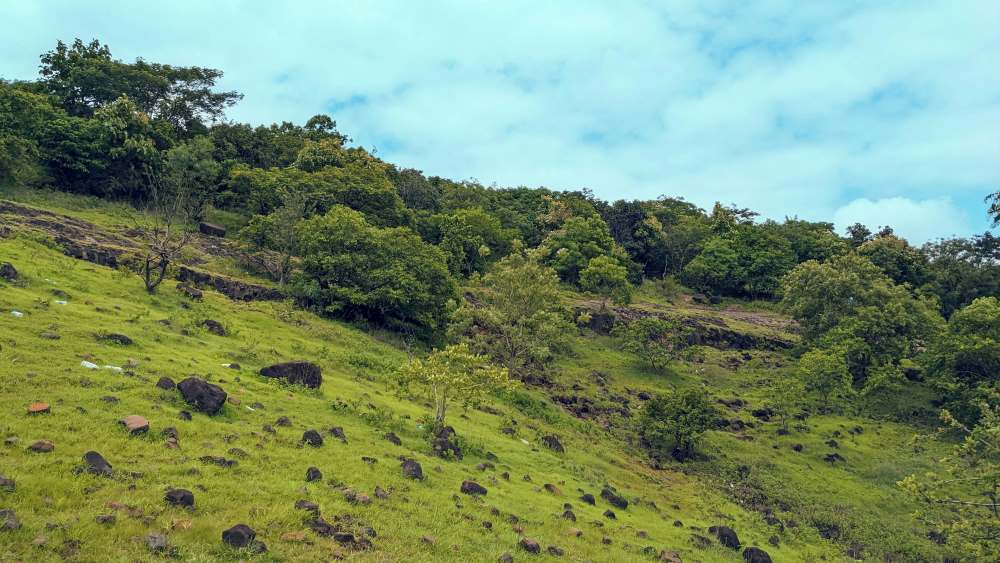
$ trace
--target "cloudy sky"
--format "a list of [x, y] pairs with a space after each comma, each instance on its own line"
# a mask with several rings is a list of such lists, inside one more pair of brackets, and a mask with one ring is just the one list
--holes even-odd
[[227, 72], [222, 86], [243, 92], [246, 99], [229, 113], [232, 119], [260, 123], [287, 120], [302, 122], [315, 113], [331, 113], [342, 131], [391, 162], [456, 179], [474, 178], [487, 184], [587, 188], [606, 199], [675, 195], [709, 207], [715, 200], [759, 209], [765, 216], [831, 220], [840, 228], [857, 220], [874, 226], [888, 223], [915, 241], [986, 230], [984, 196], [1000, 187], [1000, 3], [996, 0], [813, 0], [665, 0], [661, 2], [510, 1], [286, 2], [261, 1], [65, 2], [0, 2], [0, 78], [32, 78], [37, 71], [38, 55], [62, 40], [100, 38], [120, 58], [216, 67]]

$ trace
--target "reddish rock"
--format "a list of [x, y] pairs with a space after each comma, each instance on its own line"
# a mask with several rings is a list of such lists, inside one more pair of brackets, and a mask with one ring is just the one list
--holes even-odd
[[146, 418], [139, 415], [130, 415], [120, 420], [120, 423], [128, 430], [130, 434], [135, 435], [141, 434], [147, 432], [149, 429], [149, 424]]
[[50, 406], [48, 403], [40, 402], [33, 402], [28, 407], [26, 412], [30, 415], [50, 413]]

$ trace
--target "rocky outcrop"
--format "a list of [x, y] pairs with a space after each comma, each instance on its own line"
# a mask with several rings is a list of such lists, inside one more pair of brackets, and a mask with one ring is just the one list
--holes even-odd
[[208, 287], [212, 288], [233, 300], [245, 301], [280, 300], [285, 298], [285, 294], [276, 289], [249, 283], [242, 281], [201, 271], [185, 266], [181, 266], [178, 271], [177, 280], [201, 288]]

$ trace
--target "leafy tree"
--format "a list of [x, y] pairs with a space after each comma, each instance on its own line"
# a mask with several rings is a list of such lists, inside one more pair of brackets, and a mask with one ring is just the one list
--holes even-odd
[[[978, 409], [982, 414], [976, 425], [967, 425], [945, 410], [940, 415], [946, 426], [938, 433], [957, 432], [963, 439], [952, 448], [951, 454], [939, 460], [935, 459], [936, 470], [920, 475], [910, 475], [897, 484], [922, 503], [923, 507], [917, 517], [934, 526], [938, 532], [945, 535], [950, 544], [975, 561], [1000, 561], [1000, 411], [997, 406], [1000, 399], [994, 394], [979, 404]], [[918, 436], [915, 443], [922, 443], [928, 437]]]
[[773, 224], [774, 230], [782, 237], [788, 241], [795, 255], [795, 262], [800, 263], [810, 260], [825, 261], [833, 257], [846, 253], [849, 249], [849, 245], [840, 237], [835, 234], [833, 224], [825, 222], [812, 222], [796, 219], [787, 219], [781, 225]]
[[853, 381], [847, 365], [844, 352], [836, 349], [814, 349], [807, 352], [800, 358], [798, 366], [799, 377], [806, 392], [818, 397], [821, 410], [828, 411], [835, 403], [848, 398], [853, 394]]
[[401, 169], [391, 166], [387, 173], [397, 192], [407, 207], [413, 209], [431, 211], [439, 211], [441, 204], [440, 200], [442, 190], [439, 184], [429, 181], [419, 170], [411, 169]]
[[613, 334], [622, 340], [622, 347], [625, 351], [636, 355], [650, 368], [658, 371], [666, 369], [670, 362], [677, 358], [678, 352], [683, 346], [685, 333], [676, 321], [659, 317], [649, 316], [626, 323], [620, 324], [613, 329]]
[[42, 154], [40, 141], [47, 126], [60, 114], [44, 96], [30, 92], [16, 86], [0, 81], [0, 185], [18, 182], [24, 183], [42, 179], [45, 173], [40, 161]]
[[545, 365], [565, 343], [573, 328], [561, 303], [558, 277], [553, 270], [540, 264], [521, 249], [517, 249], [509, 256], [502, 260], [473, 288], [474, 300], [465, 303], [455, 312], [450, 331], [452, 338], [467, 341], [475, 352], [485, 354], [507, 369], [508, 375], [513, 378], [521, 375], [528, 365]]
[[489, 265], [507, 254], [510, 250], [513, 241], [514, 233], [511, 229], [505, 229], [496, 217], [480, 209], [464, 209], [449, 215], [441, 216], [438, 225], [439, 238], [435, 243], [449, 255], [449, 269], [453, 274], [467, 277], [474, 273], [483, 273]]
[[746, 208], [738, 208], [733, 204], [729, 206], [723, 206], [720, 202], [716, 202], [709, 216], [712, 232], [717, 235], [722, 236], [730, 235], [738, 227], [752, 225], [758, 213]]
[[628, 279], [628, 270], [613, 259], [607, 256], [597, 256], [589, 261], [586, 267], [581, 271], [579, 284], [582, 289], [601, 296], [602, 302], [601, 309], [605, 310], [608, 298], [618, 305], [626, 305], [631, 301], [632, 287]]
[[847, 227], [846, 230], [848, 237], [848, 243], [853, 249], [872, 239], [872, 232], [868, 227], [860, 223], [856, 223]]
[[1000, 238], [987, 233], [966, 239], [962, 238], [942, 240], [926, 244], [920, 249], [928, 257], [927, 276], [928, 280], [920, 290], [936, 296], [940, 303], [942, 314], [948, 318], [956, 311], [980, 297], [1000, 295]]
[[214, 147], [209, 137], [199, 136], [173, 147], [166, 151], [163, 163], [163, 179], [166, 189], [173, 193], [184, 192], [182, 196], [186, 206], [185, 216], [196, 221], [201, 220], [204, 214], [205, 207], [209, 204], [219, 179], [221, 167], [213, 158]]
[[928, 261], [924, 254], [909, 245], [906, 240], [892, 235], [887, 235], [870, 240], [859, 246], [857, 250], [858, 254], [867, 258], [897, 283], [906, 283], [915, 288], [923, 284], [927, 277]]
[[796, 255], [787, 239], [780, 235], [776, 227], [771, 224], [760, 226], [740, 226], [734, 232], [734, 246], [738, 256], [740, 279], [740, 291], [751, 298], [772, 297], [778, 292], [781, 278], [796, 265]]
[[783, 377], [771, 391], [768, 405], [780, 422], [782, 433], [788, 433], [791, 420], [800, 413], [806, 397], [806, 389], [801, 376], [797, 373]]
[[597, 256], [611, 257], [620, 264], [627, 267], [631, 262], [620, 247], [614, 241], [605, 222], [599, 216], [583, 217], [573, 216], [565, 220], [561, 228], [551, 233], [542, 245], [542, 259], [544, 263], [553, 267], [563, 281], [575, 284], [579, 283], [581, 271]]
[[683, 268], [680, 274], [680, 281], [692, 289], [712, 294], [731, 294], [738, 288], [743, 275], [739, 261], [739, 257], [731, 241], [721, 237], [714, 237], [707, 242], [701, 252]]
[[448, 404], [458, 399], [467, 403], [474, 403], [487, 393], [492, 391], [517, 388], [515, 382], [509, 378], [505, 370], [492, 366], [486, 357], [472, 353], [466, 344], [449, 345], [442, 349], [432, 351], [426, 359], [415, 359], [401, 367], [397, 372], [397, 381], [404, 390], [415, 387], [430, 396], [435, 405], [435, 429], [444, 427]]
[[996, 377], [1000, 372], [1000, 301], [995, 297], [982, 297], [955, 313], [948, 322], [947, 328], [930, 346], [923, 360], [931, 379], [942, 392], [951, 410], [959, 420], [971, 423], [980, 416], [976, 409], [984, 395], [999, 388]]
[[663, 226], [663, 248], [664, 258], [662, 276], [670, 273], [677, 274], [703, 250], [704, 244], [711, 236], [711, 229], [707, 218], [702, 215], [682, 215], [671, 223]]
[[295, 281], [294, 292], [303, 301], [327, 313], [349, 317], [359, 317], [401, 328], [413, 328], [429, 339], [443, 331], [449, 301], [455, 297], [456, 286], [447, 269], [446, 257], [442, 251], [422, 241], [417, 234], [406, 228], [380, 228], [369, 223], [362, 214], [337, 204], [324, 215], [315, 216], [300, 223], [296, 233], [302, 255], [302, 272]]
[[297, 224], [311, 212], [305, 195], [299, 192], [290, 192], [283, 195], [283, 205], [268, 215], [255, 215], [240, 232], [240, 237], [258, 251], [266, 249], [278, 253], [275, 260], [264, 259], [263, 264], [273, 278], [283, 286], [291, 273], [293, 255], [298, 251], [299, 244]]
[[651, 452], [655, 458], [663, 458], [670, 454], [680, 462], [692, 457], [700, 436], [712, 427], [717, 415], [707, 393], [703, 390], [691, 388], [681, 391], [674, 391], [655, 397], [646, 403], [639, 421], [639, 434], [642, 441]]
[[225, 109], [241, 99], [242, 95], [235, 92], [217, 92], [212, 89], [223, 74], [220, 70], [197, 67], [181, 67], [147, 62], [141, 59], [129, 64], [112, 58], [109, 48], [96, 40], [86, 44], [77, 38], [71, 46], [59, 41], [55, 49], [42, 55], [40, 71], [41, 83], [49, 94], [54, 95], [71, 115], [85, 117], [93, 115], [101, 108], [124, 96], [133, 101], [141, 111], [155, 119], [165, 121], [183, 133], [205, 132], [205, 122], [221, 120]]

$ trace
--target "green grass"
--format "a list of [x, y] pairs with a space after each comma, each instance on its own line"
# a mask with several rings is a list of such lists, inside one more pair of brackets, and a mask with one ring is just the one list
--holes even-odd
[[[39, 236], [22, 233], [0, 241], [0, 260], [15, 263], [23, 280], [0, 286], [0, 437], [17, 437], [16, 446], [0, 446], [0, 473], [18, 481], [15, 493], [0, 492], [0, 508], [14, 508], [23, 525], [17, 532], [0, 532], [0, 560], [138, 561], [160, 559], [147, 551], [143, 537], [150, 532], [165, 532], [180, 561], [312, 561], [330, 559], [338, 545], [307, 530], [308, 543], [282, 541], [283, 533], [306, 530], [306, 515], [292, 507], [301, 497], [319, 503], [325, 516], [349, 515], [375, 529], [374, 550], [345, 554], [355, 561], [493, 561], [507, 550], [524, 561], [509, 515], [517, 515], [523, 535], [567, 551], [562, 559], [543, 554], [532, 559], [580, 561], [652, 561], [643, 548], [677, 550], [685, 561], [743, 561], [739, 553], [716, 546], [699, 549], [690, 538], [719, 523], [735, 528], [744, 545], [760, 545], [777, 561], [841, 561], [849, 543], [864, 543], [864, 555], [875, 562], [890, 553], [905, 561], [941, 561], [947, 552], [925, 538], [926, 530], [909, 516], [914, 506], [894, 485], [904, 474], [923, 471], [935, 452], [915, 454], [907, 440], [920, 429], [901, 424], [835, 416], [811, 417], [789, 436], [776, 436], [777, 424], [756, 422], [748, 411], [763, 404], [795, 362], [781, 353], [757, 351], [734, 372], [726, 363], [741, 352], [699, 348], [700, 363], [679, 361], [666, 373], [652, 373], [619, 349], [613, 339], [584, 331], [551, 371], [552, 389], [526, 389], [489, 401], [493, 411], [453, 408], [449, 416], [470, 455], [458, 462], [433, 458], [418, 422], [432, 411], [423, 399], [394, 394], [391, 374], [408, 356], [396, 337], [317, 317], [285, 303], [236, 303], [208, 290], [203, 302], [187, 303], [169, 281], [150, 297], [137, 277], [68, 258]], [[652, 470], [630, 431], [642, 403], [637, 393], [703, 384], [718, 398], [742, 397], [749, 407], [726, 415], [757, 424], [741, 433], [707, 432], [698, 461]], [[2, 196], [90, 221], [111, 231], [126, 226], [129, 208], [86, 198], [25, 190]], [[241, 401], [213, 417], [195, 413], [192, 421], [179, 420], [178, 412], [189, 409], [175, 392], [154, 387], [161, 375], [179, 381], [192, 374], [207, 378]], [[704, 308], [660, 298], [644, 287], [633, 306], [680, 315], [716, 315], [733, 329], [792, 338], [784, 329], [752, 323], [722, 307]], [[323, 366], [324, 382], [319, 390], [282, 386], [256, 374], [262, 366], [290, 359], [309, 359]], [[615, 406], [617, 396], [628, 398], [631, 415], [581, 421], [549, 401], [551, 393], [589, 396], [598, 406]], [[220, 532], [237, 523], [248, 523], [271, 550], [255, 557], [223, 546]], [[591, 507], [578, 500], [580, 489], [596, 495], [609, 482], [633, 502], [615, 521], [602, 517], [606, 501]], [[100, 451], [116, 469], [114, 479], [75, 473], [87, 450]], [[302, 431], [342, 426], [350, 440], [345, 445], [329, 436], [320, 449], [301, 446]], [[170, 486], [193, 490], [197, 507], [191, 512], [166, 506], [162, 494]], [[129, 414], [141, 414], [152, 422], [148, 436], [129, 437], [116, 421]], [[398, 456], [409, 456], [421, 462], [427, 479], [416, 483], [402, 478]], [[753, 507], [763, 499], [783, 521], [796, 520], [799, 527], [778, 531]], [[233, 458], [231, 447], [249, 454], [226, 470], [197, 461], [206, 454]], [[846, 463], [831, 465], [821, 460], [835, 431]], [[490, 489], [485, 499], [458, 494], [462, 480], [473, 479]], [[133, 346], [115, 346], [94, 337], [101, 332], [121, 332], [136, 340]], [[83, 369], [80, 361], [124, 367], [131, 358], [138, 364], [133, 373]], [[556, 433], [568, 450], [561, 456], [540, 446], [540, 436]], [[343, 486], [373, 496], [370, 506], [351, 505], [343, 496]], [[842, 535], [837, 543], [820, 538], [815, 523], [839, 525]], [[180, 449], [168, 449], [160, 432], [170, 425], [179, 430]], [[35, 455], [25, 448], [40, 438], [55, 442], [55, 452]], [[51, 414], [28, 417], [24, 409], [34, 400], [52, 404]], [[230, 335], [217, 337], [200, 326], [206, 318], [222, 321]], [[238, 275], [238, 267], [224, 260], [209, 260], [203, 268]], [[95, 516], [112, 512], [109, 503], [124, 503], [113, 525], [97, 524]], [[261, 426], [289, 416], [294, 426], [266, 434]], [[315, 465], [325, 473], [323, 483], [305, 483], [305, 468]], [[729, 308], [779, 317], [765, 308], [729, 304]], [[497, 456], [496, 470], [478, 471], [488, 452]], [[565, 502], [573, 503], [577, 523], [560, 518]], [[404, 440], [400, 448], [382, 439], [390, 429]], [[598, 387], [593, 372], [607, 374], [608, 388]], [[563, 497], [541, 490], [544, 483], [557, 484]], [[391, 492], [389, 499], [373, 498], [376, 485]], [[499, 431], [516, 421], [515, 437]], [[846, 431], [860, 424], [866, 431], [855, 437]], [[566, 535], [572, 526], [583, 531], [582, 538]], [[241, 363], [238, 373], [222, 364]]]

